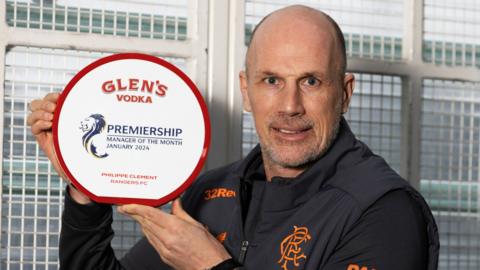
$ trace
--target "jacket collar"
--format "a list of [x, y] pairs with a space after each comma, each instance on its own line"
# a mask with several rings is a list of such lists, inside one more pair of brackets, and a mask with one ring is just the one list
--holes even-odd
[[[345, 119], [342, 116], [337, 137], [324, 155], [316, 161], [307, 169], [295, 178], [273, 177], [271, 182], [265, 183], [266, 187], [267, 207], [273, 210], [278, 210], [295, 207], [309, 199], [319, 191], [337, 171], [350, 166], [359, 161], [362, 156], [371, 155], [370, 150], [356, 140]], [[263, 167], [263, 163], [260, 146], [258, 144], [247, 156], [240, 165], [236, 172], [240, 177], [242, 181], [251, 182], [254, 175], [257, 179], [262, 172], [265, 180]], [[267, 198], [271, 196], [271, 201]], [[353, 154], [346, 155], [348, 152]]]

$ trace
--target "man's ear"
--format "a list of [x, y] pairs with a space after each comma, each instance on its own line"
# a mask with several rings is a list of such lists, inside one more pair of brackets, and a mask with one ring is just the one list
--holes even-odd
[[241, 71], [239, 74], [240, 88], [242, 94], [243, 106], [244, 110], [248, 112], [251, 112], [251, 105], [250, 100], [248, 94], [248, 86], [247, 75], [245, 71]]
[[346, 113], [348, 110], [349, 106], [352, 96], [355, 85], [355, 78], [353, 74], [351, 73], [346, 73], [344, 77], [343, 86], [343, 92], [342, 109], [342, 113]]

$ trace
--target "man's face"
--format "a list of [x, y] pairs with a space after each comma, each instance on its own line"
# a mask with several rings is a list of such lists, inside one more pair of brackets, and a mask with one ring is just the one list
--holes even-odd
[[[283, 38], [276, 34], [256, 33], [263, 35], [257, 37], [249, 55], [248, 64], [248, 74], [241, 73], [240, 78], [245, 110], [252, 112], [264, 157], [270, 165], [276, 165], [285, 168], [294, 168], [301, 167], [318, 158], [325, 152], [336, 135], [342, 111], [346, 111], [351, 92], [346, 96], [344, 89], [344, 80], [340, 75], [335, 61], [339, 61], [333, 52], [335, 44], [330, 33], [313, 33], [308, 29], [299, 28], [293, 33], [283, 33]], [[303, 37], [302, 41], [294, 38]]]

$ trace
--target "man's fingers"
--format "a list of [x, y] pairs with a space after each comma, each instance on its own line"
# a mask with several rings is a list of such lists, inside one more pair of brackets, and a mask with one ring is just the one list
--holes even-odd
[[42, 107], [41, 109], [45, 110], [45, 111], [53, 113], [55, 111], [56, 107], [56, 103], [48, 101], [44, 101], [43, 105], [42, 103]]
[[129, 214], [119, 209], [121, 208], [117, 208], [118, 212], [119, 212], [124, 215], [128, 216], [133, 219], [138, 223], [139, 223], [143, 230], [148, 227], [149, 222], [147, 218], [145, 216], [134, 214]]
[[49, 112], [54, 112], [56, 107], [56, 103], [54, 102], [42, 100], [34, 100], [30, 103], [29, 109], [33, 112], [40, 110], [43, 110]]
[[127, 215], [136, 221], [143, 227], [144, 224], [146, 219], [143, 216], [130, 214], [124, 214]]
[[166, 223], [170, 220], [169, 218], [169, 214], [165, 213], [159, 209], [154, 208], [154, 207], [135, 204], [129, 204], [127, 205], [123, 205], [118, 207], [118, 211], [123, 214], [131, 216], [141, 216], [141, 217], [157, 224], [161, 226]]
[[37, 135], [41, 133], [46, 130], [48, 130], [52, 128], [52, 121], [38, 120], [31, 126], [32, 133], [33, 135]]
[[178, 198], [174, 200], [172, 204], [172, 214], [176, 216], [193, 225], [203, 227], [203, 226], [189, 215], [182, 207], [180, 198]]
[[45, 100], [55, 103], [58, 99], [60, 95], [60, 93], [56, 92], [52, 93], [50, 93], [45, 96], [44, 99]]
[[126, 204], [128, 205], [123, 205], [118, 207], [118, 211], [125, 214], [132, 215], [137, 215], [142, 216], [149, 217], [153, 216], [154, 212], [153, 214], [152, 210], [156, 209], [152, 207], [135, 204]]
[[37, 100], [32, 100], [29, 105], [30, 112], [31, 110], [32, 112], [37, 110], [41, 109], [43, 105], [42, 105], [45, 101], [42, 99], [35, 99]]
[[53, 119], [53, 113], [40, 110], [39, 110], [32, 112], [27, 118], [27, 123], [30, 127], [38, 121], [52, 121]]
[[[158, 209], [152, 207], [133, 204], [128, 205], [119, 206], [118, 210], [122, 213], [132, 216], [142, 216], [148, 219], [152, 222], [162, 227], [167, 227], [173, 222], [172, 217], [168, 214]], [[185, 221], [193, 225], [204, 228], [203, 226], [194, 219], [185, 211], [181, 205], [180, 199], [176, 199], [172, 204], [172, 215]]]
[[29, 108], [32, 112], [39, 111], [37, 110], [42, 110], [53, 113], [55, 111], [56, 105], [56, 99], [50, 98], [50, 100], [46, 100], [48, 96], [41, 100], [34, 100], [30, 103]]
[[[165, 234], [164, 229], [153, 220], [150, 218], [154, 218], [152, 214], [147, 212], [151, 211], [142, 206], [136, 207], [139, 205], [123, 205], [125, 206], [120, 206], [116, 209], [121, 213], [129, 216], [138, 222], [141, 226], [144, 233], [147, 237], [150, 242], [154, 241], [157, 242], [162, 242], [157, 235], [158, 232]], [[147, 207], [155, 210], [155, 208]], [[136, 214], [141, 213], [142, 214]]]

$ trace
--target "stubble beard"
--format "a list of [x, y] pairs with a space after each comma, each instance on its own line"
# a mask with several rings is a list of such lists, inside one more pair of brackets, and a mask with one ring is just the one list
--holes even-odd
[[[336, 138], [339, 130], [341, 117], [341, 112], [339, 112], [334, 122], [334, 125], [327, 137], [325, 143], [322, 145], [323, 138], [317, 141], [315, 145], [311, 146], [305, 145], [298, 145], [298, 150], [304, 152], [301, 157], [295, 160], [285, 156], [276, 144], [275, 142], [268, 143], [265, 139], [260, 137], [260, 145], [262, 150], [263, 158], [268, 159], [267, 163], [285, 168], [299, 169], [300, 168], [306, 168], [323, 156], [327, 151]], [[295, 147], [296, 143], [292, 143], [290, 147]], [[309, 120], [300, 120], [304, 122]], [[285, 142], [284, 145], [289, 143]]]

